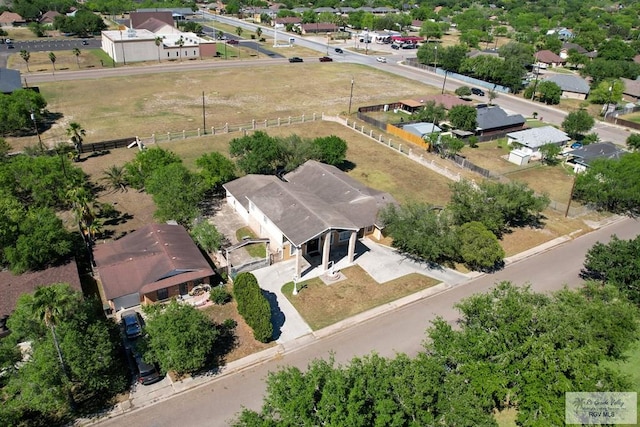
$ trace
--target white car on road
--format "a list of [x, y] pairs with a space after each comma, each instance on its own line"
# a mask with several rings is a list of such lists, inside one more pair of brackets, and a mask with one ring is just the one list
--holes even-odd
[[381, 56], [376, 58], [377, 61], [382, 63], [386, 63], [387, 61], [386, 57], [383, 57]]

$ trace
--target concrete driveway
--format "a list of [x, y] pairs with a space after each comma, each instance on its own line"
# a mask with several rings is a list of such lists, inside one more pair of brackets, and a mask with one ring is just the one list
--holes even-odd
[[[359, 252], [354, 264], [358, 265], [379, 283], [384, 283], [412, 273], [418, 273], [441, 281], [451, 285], [455, 285], [468, 281], [472, 277], [447, 268], [430, 266], [407, 258], [392, 249], [365, 238], [359, 242], [359, 246], [363, 246], [367, 249]], [[281, 291], [282, 286], [286, 283], [292, 281], [295, 270], [295, 260], [289, 260], [273, 264], [268, 267], [252, 271], [262, 289], [266, 291], [271, 300], [273, 313], [274, 327], [278, 343], [283, 344], [312, 332], [308, 325]], [[309, 266], [309, 268], [303, 268], [302, 281], [321, 276], [325, 273], [320, 266], [315, 267]], [[350, 266], [345, 256], [335, 264], [335, 269], [338, 271]]]

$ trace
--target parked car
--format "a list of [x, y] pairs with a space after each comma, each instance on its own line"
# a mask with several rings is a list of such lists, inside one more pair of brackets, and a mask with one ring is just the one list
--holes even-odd
[[82, 40], [82, 43], [81, 44], [86, 46], [87, 45], [89, 44], [87, 40]]
[[145, 385], [149, 385], [157, 382], [163, 380], [154, 364], [147, 363], [143, 360], [142, 356], [138, 354], [134, 354], [135, 361], [137, 373], [137, 380], [140, 384]]
[[290, 59], [289, 57], [289, 62], [292, 63], [296, 63], [301, 62], [299, 63], [303, 62], [303, 59], [299, 57], [291, 57]]
[[376, 58], [377, 61], [382, 63], [386, 63], [387, 61], [386, 57], [383, 57], [381, 56]]
[[392, 44], [391, 47], [391, 48], [395, 50], [399, 50], [400, 48], [400, 46], [396, 44]]
[[322, 56], [324, 57], [320, 57], [319, 60], [321, 62], [332, 62], [333, 60], [332, 58], [327, 56]]
[[411, 43], [407, 43], [403, 45], [402, 44], [402, 49], [417, 49], [417, 44]]
[[234, 45], [238, 45], [239, 43], [239, 41], [234, 39], [229, 39], [228, 41], [227, 39], [227, 44]]
[[583, 143], [581, 142], [575, 142], [571, 144], [570, 148], [573, 149], [578, 149], [583, 147]]
[[342, 54], [345, 52], [340, 48], [336, 48], [334, 49], [336, 53]]
[[471, 88], [471, 91], [473, 95], [480, 96], [485, 96], [485, 92], [482, 90], [478, 88]]
[[8, 39], [6, 39], [3, 41], [7, 44], [12, 44], [12, 40], [7, 38]]
[[139, 315], [136, 311], [132, 310], [128, 310], [123, 313], [121, 317], [122, 323], [124, 327], [125, 334], [127, 338], [132, 339], [136, 338], [142, 335], [142, 329], [140, 320]]
[[10, 49], [15, 49], [15, 46], [12, 44], [8, 44], [7, 48]]

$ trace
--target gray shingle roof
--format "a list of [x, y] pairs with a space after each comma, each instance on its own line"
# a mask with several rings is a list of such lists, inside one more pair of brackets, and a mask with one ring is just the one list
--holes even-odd
[[501, 108], [497, 106], [489, 106], [491, 107], [477, 108], [477, 118], [478, 130], [488, 131], [488, 130], [521, 125], [526, 121], [521, 114], [509, 115]]
[[4, 93], [7, 94], [22, 88], [20, 72], [19, 71], [5, 68], [0, 68], [0, 93]]
[[308, 161], [297, 169], [285, 175], [284, 182], [272, 176], [249, 175], [238, 179], [224, 185], [224, 188], [246, 207], [250, 201], [294, 244], [298, 246], [330, 229], [355, 230], [375, 224], [380, 209], [390, 203], [396, 203], [391, 195], [368, 187], [355, 180], [337, 168], [314, 161]]
[[566, 133], [552, 126], [545, 126], [543, 127], [535, 128], [509, 133], [506, 136], [513, 139], [518, 143], [529, 148], [537, 148], [549, 143], [561, 144], [570, 140]]
[[588, 83], [583, 79], [577, 76], [560, 74], [555, 74], [543, 79], [546, 81], [550, 81], [555, 83], [564, 91], [584, 94], [588, 94], [590, 90]]
[[622, 156], [628, 153], [628, 152], [610, 142], [601, 142], [587, 145], [583, 147], [568, 152], [568, 155], [573, 157], [572, 162], [586, 166], [590, 165], [591, 162], [597, 159], [618, 159]]

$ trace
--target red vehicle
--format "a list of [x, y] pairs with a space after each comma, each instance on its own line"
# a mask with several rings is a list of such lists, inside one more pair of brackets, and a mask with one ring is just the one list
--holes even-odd
[[322, 57], [320, 57], [319, 60], [321, 62], [331, 62], [334, 60], [330, 57], [326, 56]]
[[424, 41], [424, 37], [412, 36], [397, 36], [397, 35], [391, 37], [393, 43], [400, 44], [416, 44]]

